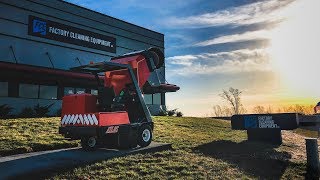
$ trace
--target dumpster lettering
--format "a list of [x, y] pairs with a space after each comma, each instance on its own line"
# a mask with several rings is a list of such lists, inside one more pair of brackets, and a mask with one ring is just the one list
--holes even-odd
[[280, 128], [274, 121], [272, 118], [272, 116], [258, 116], [259, 128]]

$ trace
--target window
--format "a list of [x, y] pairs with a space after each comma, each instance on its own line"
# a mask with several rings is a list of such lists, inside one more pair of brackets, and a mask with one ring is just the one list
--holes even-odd
[[[84, 88], [78, 88], [68, 87], [64, 87], [64, 95], [77, 94], [82, 94], [86, 92], [86, 89]], [[92, 90], [91, 91], [92, 93]]]
[[27, 84], [20, 84], [19, 87], [19, 97], [28, 98], [38, 98], [38, 91], [39, 85]]
[[64, 87], [64, 95], [68, 95], [76, 93], [75, 92], [75, 88], [71, 87]]
[[92, 88], [90, 93], [94, 95], [98, 95], [98, 90], [94, 89], [93, 90]]
[[42, 99], [57, 99], [57, 87], [55, 86], [48, 86], [40, 85], [40, 89], [39, 98]]
[[150, 94], [144, 94], [144, 100], [146, 104], [152, 104], [152, 95]]
[[81, 94], [85, 93], [85, 89], [83, 88], [76, 88], [76, 92], [75, 90], [76, 94]]
[[159, 93], [157, 94], [153, 94], [153, 104], [161, 105], [161, 94]]
[[0, 96], [8, 96], [8, 82], [0, 82]]

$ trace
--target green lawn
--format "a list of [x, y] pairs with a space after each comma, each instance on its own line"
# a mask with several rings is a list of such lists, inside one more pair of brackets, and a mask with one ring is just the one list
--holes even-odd
[[16, 119], [0, 120], [0, 130], [1, 134], [0, 139], [0, 156], [10, 155], [14, 154], [46, 150], [55, 149], [78, 146], [78, 142], [74, 141], [69, 141], [65, 140], [62, 136], [58, 134], [59, 118], [38, 118], [20, 119]]
[[[230, 126], [230, 122], [208, 118], [197, 118], [157, 117], [153, 117], [155, 124], [154, 137], [154, 141], [172, 143], [173, 145], [173, 150], [153, 153], [132, 155], [100, 162], [73, 169], [66, 169], [65, 171], [55, 174], [48, 174], [46, 178], [53, 179], [166, 179], [263, 179], [268, 178], [277, 179], [281, 178], [288, 179], [305, 179], [305, 161], [295, 161], [291, 159], [291, 154], [285, 150], [295, 147], [290, 144], [285, 144], [279, 147], [257, 143], [250, 143], [246, 141], [246, 132], [231, 130]], [[0, 142], [0, 146], [7, 148], [2, 153], [12, 154], [17, 152], [16, 147], [23, 150], [20, 152], [31, 151], [36, 151], [40, 147], [44, 149], [49, 149], [61, 147], [76, 146], [78, 142], [71, 143], [63, 140], [61, 136], [57, 134], [59, 122], [59, 118], [44, 118], [46, 119], [9, 120], [0, 122], [1, 133], [6, 131]]]

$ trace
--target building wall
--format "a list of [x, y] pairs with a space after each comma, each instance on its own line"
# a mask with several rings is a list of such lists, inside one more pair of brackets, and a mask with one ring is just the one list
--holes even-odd
[[[151, 47], [156, 47], [164, 51], [164, 35], [96, 12], [63, 1], [55, 0], [0, 0], [0, 62], [6, 62], [31, 65], [57, 69], [62, 69], [67, 70], [71, 67], [87, 64], [91, 61], [96, 62], [107, 61], [111, 58], [126, 53], [139, 50], [147, 49]], [[28, 35], [29, 16], [33, 16], [65, 25], [99, 34], [116, 38], [116, 53], [109, 52], [54, 40]], [[52, 115], [61, 105], [61, 101], [58, 96], [51, 99], [45, 99], [40, 95], [42, 91], [40, 85], [45, 86], [49, 85], [53, 86], [50, 91], [57, 89], [56, 91], [65, 91], [68, 85], [55, 84], [55, 82], [25, 82], [25, 80], [15, 80], [12, 82], [5, 77], [5, 75], [0, 75], [0, 104], [8, 104], [15, 108], [14, 112], [18, 113], [24, 105], [29, 107], [39, 103], [43, 105], [54, 103], [54, 108], [52, 108]], [[146, 100], [150, 107], [152, 114], [156, 114], [161, 105], [165, 104], [164, 94], [157, 94], [153, 95], [145, 95], [146, 99], [154, 99], [152, 100]], [[25, 97], [21, 96], [21, 84], [32, 84], [39, 85], [38, 90], [38, 97]], [[164, 82], [164, 67], [158, 71], [161, 82]], [[5, 92], [6, 87], [9, 90], [16, 88], [15, 90], [20, 92], [14, 93]], [[152, 74], [149, 80], [154, 82], [156, 74]], [[79, 85], [71, 86], [74, 88], [82, 88], [86, 85]], [[85, 89], [87, 92], [91, 89]], [[162, 100], [158, 101], [159, 97]]]

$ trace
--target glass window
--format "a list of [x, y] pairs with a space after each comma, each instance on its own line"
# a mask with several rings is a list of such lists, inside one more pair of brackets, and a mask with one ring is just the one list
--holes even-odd
[[96, 95], [98, 95], [98, 90], [94, 89], [91, 89], [91, 94]]
[[39, 98], [44, 99], [57, 99], [57, 87], [55, 86], [48, 86], [40, 85], [40, 91]]
[[0, 96], [8, 96], [8, 82], [0, 82]]
[[153, 104], [161, 105], [161, 94], [159, 93], [157, 94], [153, 94]]
[[81, 94], [85, 93], [85, 89], [83, 88], [76, 88], [76, 94]]
[[30, 98], [38, 98], [38, 93], [39, 85], [27, 84], [19, 84], [19, 97]]
[[75, 92], [75, 88], [71, 87], [64, 87], [64, 95], [68, 95], [76, 93]]
[[152, 104], [152, 95], [148, 94], [144, 94], [144, 100], [146, 104]]

